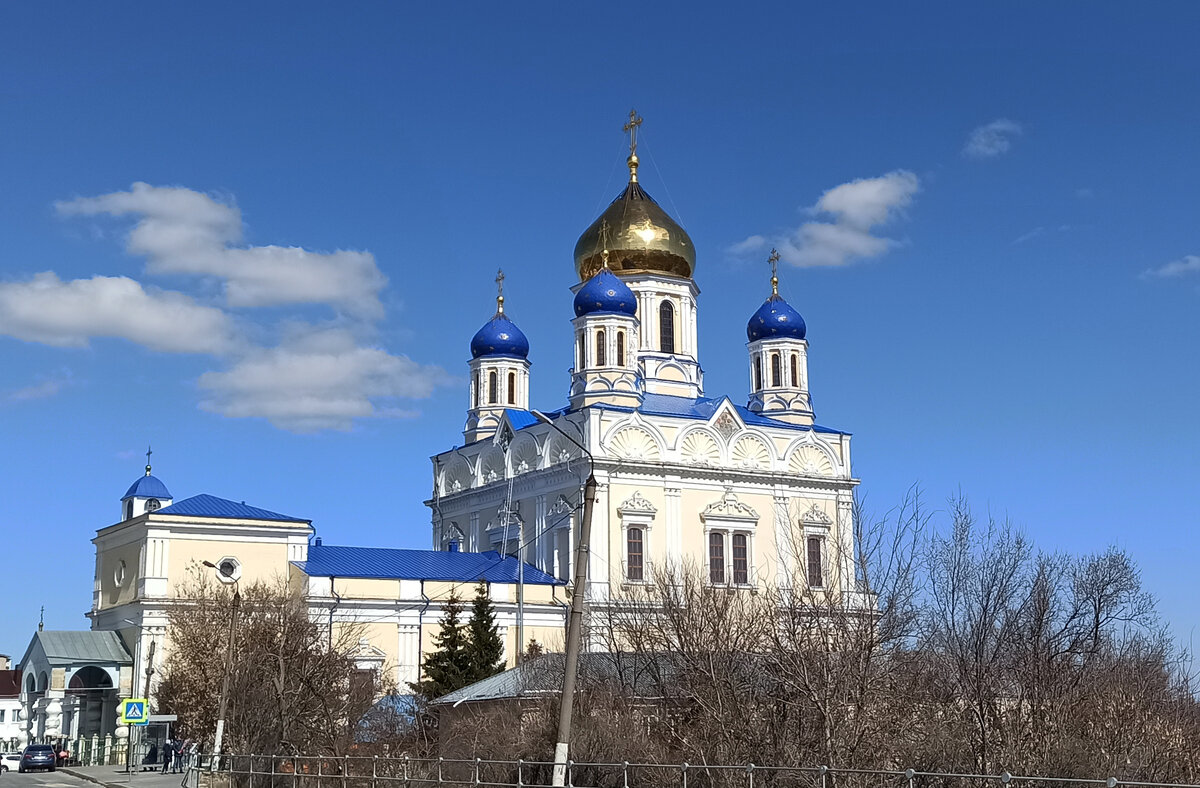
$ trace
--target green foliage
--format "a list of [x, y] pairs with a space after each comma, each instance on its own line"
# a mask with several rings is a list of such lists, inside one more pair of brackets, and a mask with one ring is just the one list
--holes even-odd
[[439, 631], [434, 637], [435, 650], [427, 655], [422, 666], [423, 680], [410, 685], [413, 691], [431, 700], [465, 686], [473, 681], [465, 629], [460, 620], [463, 611], [462, 602], [453, 591], [447, 599]]
[[487, 586], [481, 580], [476, 589], [476, 594], [472, 604], [472, 613], [467, 625], [469, 641], [466, 648], [471, 681], [478, 681], [496, 674], [504, 670], [503, 653], [503, 643], [499, 635], [495, 619], [495, 610], [488, 594]]

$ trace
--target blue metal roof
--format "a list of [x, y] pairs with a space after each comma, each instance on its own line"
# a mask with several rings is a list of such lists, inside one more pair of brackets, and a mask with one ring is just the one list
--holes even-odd
[[168, 514], [204, 517], [296, 522], [312, 522], [310, 520], [290, 516], [206, 494], [201, 494], [174, 503], [169, 506], [157, 510], [156, 514]]
[[599, 272], [584, 284], [576, 294], [572, 305], [577, 316], [594, 313], [613, 313], [635, 316], [637, 307], [636, 298], [631, 289], [607, 268], [602, 268]]
[[470, 343], [472, 358], [478, 358], [482, 356], [495, 357], [511, 357], [523, 359], [527, 358], [529, 353], [529, 343], [522, 331], [503, 313], [498, 312], [475, 334]]
[[[292, 562], [309, 576], [328, 576], [348, 578], [399, 579], [464, 582], [516, 583], [518, 576], [518, 560], [511, 556], [502, 556], [496, 551], [475, 553], [409, 549], [332, 546], [313, 543], [309, 547], [307, 562]], [[524, 583], [536, 585], [560, 585], [564, 583], [527, 563], [524, 570]]]
[[514, 430], [520, 430], [538, 423], [538, 419], [529, 411], [514, 409], [506, 409], [505, 413]]
[[806, 325], [801, 315], [778, 294], [772, 294], [750, 319], [747, 325], [747, 336], [749, 341], [753, 342], [761, 339], [781, 337], [799, 339], [804, 339], [806, 335]]
[[165, 499], [171, 499], [172, 497], [164, 483], [148, 473], [133, 483], [121, 500], [123, 501], [133, 497]]
[[[727, 396], [712, 398], [694, 398], [648, 393], [644, 395], [642, 404], [637, 410], [646, 414], [672, 416], [701, 420], [707, 420], [711, 418], [724, 401], [730, 400]], [[808, 426], [793, 424], [757, 414], [745, 407], [730, 403], [746, 425], [761, 426], [833, 434], [849, 434], [842, 431], [817, 425]], [[624, 410], [630, 409], [607, 405], [600, 405], [596, 407]]]

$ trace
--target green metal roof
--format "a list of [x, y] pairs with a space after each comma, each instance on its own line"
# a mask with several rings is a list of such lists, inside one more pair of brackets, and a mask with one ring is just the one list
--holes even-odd
[[112, 631], [87, 631], [39, 631], [35, 637], [40, 644], [48, 662], [53, 666], [62, 666], [83, 663], [132, 665], [132, 659], [117, 633]]

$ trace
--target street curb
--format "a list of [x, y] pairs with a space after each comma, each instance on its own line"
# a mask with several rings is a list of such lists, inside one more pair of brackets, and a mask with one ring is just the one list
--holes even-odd
[[68, 767], [59, 767], [58, 771], [61, 771], [72, 776], [92, 783], [98, 785], [105, 786], [108, 788], [117, 788], [117, 784], [112, 784], [106, 783], [90, 775], [80, 772]]

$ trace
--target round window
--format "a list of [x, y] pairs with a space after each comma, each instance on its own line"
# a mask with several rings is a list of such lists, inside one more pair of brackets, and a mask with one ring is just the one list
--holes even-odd
[[114, 580], [117, 586], [121, 585], [125, 582], [127, 566], [125, 560], [120, 560], [114, 571]]
[[219, 571], [222, 576], [228, 578], [233, 578], [237, 570], [237, 565], [235, 561], [231, 559], [225, 559], [218, 566]]
[[146, 501], [146, 512], [152, 512], [157, 511], [161, 506], [161, 502], [155, 498], [151, 498]]

